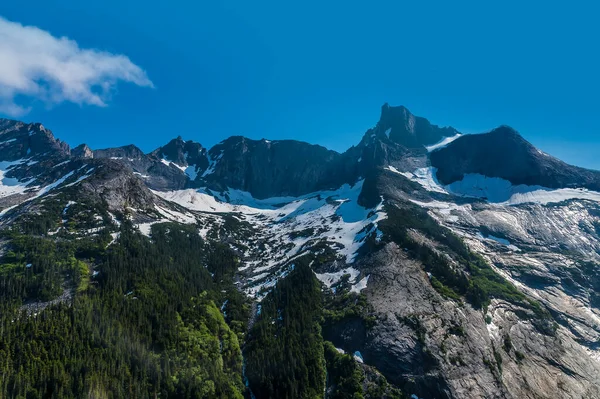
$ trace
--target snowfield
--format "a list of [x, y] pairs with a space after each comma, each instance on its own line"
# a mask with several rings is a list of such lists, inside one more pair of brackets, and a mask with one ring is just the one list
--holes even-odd
[[[369, 235], [378, 234], [377, 222], [386, 217], [382, 209], [383, 204], [371, 209], [365, 208], [358, 204], [358, 198], [364, 184], [362, 180], [351, 186], [347, 184], [336, 190], [328, 190], [320, 191], [298, 197], [277, 197], [265, 199], [256, 199], [246, 192], [230, 189], [222, 193], [213, 193], [205, 189], [195, 190], [191, 189], [165, 192], [153, 192], [166, 200], [174, 202], [192, 211], [217, 214], [235, 214], [239, 219], [249, 223], [255, 230], [255, 241], [243, 243], [249, 248], [240, 269], [249, 277], [245, 289], [249, 294], [257, 296], [262, 289], [272, 287], [291, 262], [304, 254], [313, 244], [324, 243], [336, 250], [341, 270], [316, 275], [328, 288], [338, 282], [344, 274], [351, 274], [350, 282], [353, 286], [353, 291], [358, 292], [366, 287], [369, 277], [361, 277], [358, 271], [350, 267], [343, 267], [354, 262], [357, 252]], [[261, 242], [262, 250], [257, 248], [257, 242]]]
[[10, 169], [17, 165], [23, 164], [28, 161], [25, 159], [14, 161], [4, 161], [0, 162], [0, 198], [5, 197], [16, 194], [21, 194], [31, 187], [27, 187], [34, 179], [28, 180], [30, 181], [21, 182], [14, 178], [6, 177], [6, 173], [10, 171]]
[[581, 188], [569, 188], [553, 189], [540, 186], [514, 185], [509, 181], [495, 177], [490, 177], [478, 174], [465, 174], [462, 180], [444, 186], [436, 179], [436, 168], [430, 167], [416, 169], [413, 173], [401, 172], [390, 166], [385, 169], [406, 177], [418, 183], [425, 189], [429, 191], [466, 197], [485, 199], [489, 202], [504, 205], [515, 205], [529, 203], [535, 203], [544, 205], [552, 203], [558, 203], [569, 200], [578, 199], [600, 202], [600, 193]]

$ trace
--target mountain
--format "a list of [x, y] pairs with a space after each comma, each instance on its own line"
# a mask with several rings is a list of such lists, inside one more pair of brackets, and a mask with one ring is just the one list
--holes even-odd
[[0, 134], [3, 140], [2, 145], [3, 158], [10, 160], [18, 159], [28, 155], [40, 155], [45, 154], [57, 156], [69, 154], [70, 150], [68, 145], [54, 138], [51, 132], [42, 125], [38, 123], [30, 124], [12, 120], [0, 119]]
[[430, 156], [432, 166], [437, 167], [437, 177], [443, 184], [449, 184], [463, 179], [466, 174], [476, 174], [504, 179], [515, 185], [539, 186], [553, 188], [581, 187], [596, 191], [600, 190], [600, 172], [577, 167], [569, 165], [539, 150], [529, 143], [512, 128], [506, 126], [502, 126], [486, 134], [466, 135], [455, 140], [445, 147], [432, 152]]
[[380, 120], [377, 126], [380, 132], [383, 132], [392, 141], [408, 148], [418, 148], [436, 143], [447, 137], [452, 137], [460, 132], [451, 127], [441, 127], [431, 124], [427, 119], [413, 115], [408, 109], [402, 106], [397, 107], [393, 107], [386, 103], [382, 107]]
[[211, 162], [209, 168], [202, 177], [208, 182], [225, 189], [228, 187], [248, 192], [258, 199], [281, 196], [296, 196], [316, 191], [321, 189], [338, 187], [345, 182], [345, 176], [334, 173], [341, 159], [340, 154], [320, 146], [292, 140], [271, 141], [267, 140], [252, 140], [239, 136], [234, 136], [216, 145], [209, 151]]
[[178, 137], [147, 154], [134, 145], [94, 150], [83, 144], [71, 149], [41, 125], [0, 119], [0, 359], [2, 396], [99, 396], [112, 392], [116, 397], [214, 397], [299, 398], [303, 397], [428, 398], [600, 398], [600, 172], [574, 167], [540, 151], [510, 127], [502, 126], [487, 133], [464, 135], [452, 128], [436, 126], [405, 108], [383, 105], [379, 121], [355, 145], [343, 153], [293, 140], [254, 140], [235, 135], [209, 149]]
[[191, 141], [185, 141], [180, 137], [175, 138], [164, 146], [157, 149], [150, 154], [159, 159], [173, 163], [185, 172], [192, 181], [196, 179], [198, 175], [207, 170], [209, 163], [208, 152], [201, 144]]

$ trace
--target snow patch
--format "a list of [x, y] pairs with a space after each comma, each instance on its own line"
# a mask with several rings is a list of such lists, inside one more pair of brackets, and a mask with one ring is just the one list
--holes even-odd
[[38, 192], [38, 196], [39, 196], [43, 195], [57, 187], [62, 184], [75, 173], [75, 171], [71, 171], [53, 183], [48, 185], [43, 188]]
[[515, 205], [527, 203], [532, 203], [544, 205], [551, 203], [557, 203], [573, 199], [579, 199], [600, 202], [600, 193], [582, 188], [572, 188], [552, 189], [540, 186], [514, 185], [508, 180], [476, 174], [465, 174], [463, 179], [444, 186], [440, 184], [436, 177], [436, 168], [430, 167], [417, 169], [410, 175], [395, 171], [392, 167], [387, 167], [388, 170], [403, 174], [419, 184], [428, 191], [450, 194], [466, 197], [485, 199], [489, 202], [504, 205]]
[[505, 205], [515, 205], [525, 203], [535, 203], [544, 205], [550, 203], [556, 203], [572, 199], [585, 199], [600, 202], [600, 193], [584, 189], [574, 188], [552, 189], [540, 186], [514, 185], [510, 182], [501, 178], [489, 177], [478, 174], [466, 174], [462, 180], [451, 184], [446, 187], [448, 191], [458, 195], [470, 197], [483, 198], [493, 203], [497, 203]]
[[176, 163], [168, 160], [162, 157], [161, 162], [164, 164], [170, 167], [172, 166], [175, 167], [185, 173], [188, 168], [187, 166], [183, 166], [179, 165]]
[[219, 155], [215, 158], [214, 159], [209, 155], [209, 165], [205, 171], [203, 173], [201, 177], [205, 177], [213, 173], [214, 173], [216, 165], [221, 158], [223, 157], [224, 151], [222, 150]]
[[364, 360], [360, 351], [355, 351], [353, 355], [354, 360], [355, 360], [361, 363], [364, 363]]
[[89, 170], [83, 175], [78, 178], [73, 182], [66, 185], [65, 186], [65, 187], [69, 187], [77, 184], [91, 176], [95, 168], [92, 168]]
[[120, 236], [120, 232], [115, 232], [111, 233], [112, 240], [107, 244], [107, 247], [113, 244], [117, 241]]
[[370, 275], [368, 275], [362, 278], [362, 279], [352, 286], [350, 292], [357, 293], [357, 294], [367, 287], [367, 285]]
[[196, 168], [197, 167], [192, 165], [185, 168], [184, 173], [188, 176], [191, 181], [195, 180], [198, 174]]
[[31, 183], [34, 179], [22, 182], [15, 178], [5, 177], [6, 173], [8, 172], [17, 165], [20, 165], [28, 161], [27, 160], [21, 159], [14, 161], [4, 161], [0, 162], [0, 198], [16, 194], [22, 194], [28, 189], [27, 185]]
[[336, 272], [328, 273], [315, 273], [315, 275], [319, 281], [320, 281], [329, 288], [330, 288], [341, 280], [342, 276], [346, 275], [350, 275], [349, 281], [355, 281], [361, 272], [351, 267], [340, 270]]
[[158, 205], [155, 205], [155, 209], [166, 219], [168, 220], [185, 224], [191, 224], [196, 223], [196, 219], [193, 215], [189, 214], [185, 214], [171, 209], [167, 209], [162, 207]]
[[66, 215], [66, 214], [68, 210], [71, 206], [76, 204], [76, 202], [72, 201], [68, 201], [64, 208], [62, 212], [62, 215]]
[[488, 240], [496, 242], [504, 246], [505, 246], [513, 251], [518, 252], [520, 251], [520, 249], [514, 245], [511, 244], [509, 240], [489, 234], [485, 235], [480, 232], [478, 232], [476, 236], [481, 239], [484, 240]]
[[450, 137], [446, 137], [437, 143], [430, 146], [426, 146], [427, 151], [430, 152], [440, 149], [445, 147], [452, 142], [462, 136], [463, 135], [459, 133], [455, 135]]
[[138, 224], [137, 227], [141, 234], [146, 235], [144, 236], [150, 237], [151, 233], [151, 226], [156, 223], [159, 223], [157, 222], [148, 222], [150, 223], [146, 223]]
[[121, 160], [125, 159], [129, 161], [129, 162], [133, 162], [136, 160], [132, 158], [120, 157], [110, 157], [111, 160]]
[[421, 168], [414, 171], [411, 176], [405, 175], [414, 181], [420, 184], [424, 188], [429, 191], [443, 193], [448, 194], [447, 190], [439, 183], [436, 176], [437, 168], [429, 167]]
[[400, 171], [396, 168], [390, 165], [389, 165], [384, 168], [384, 169], [388, 170], [394, 173], [402, 175], [407, 178], [412, 180], [414, 178], [414, 174], [412, 173], [406, 172], [402, 172]]

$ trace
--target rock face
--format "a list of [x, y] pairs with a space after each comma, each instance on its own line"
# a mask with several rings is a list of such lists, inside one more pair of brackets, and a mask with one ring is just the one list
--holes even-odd
[[93, 152], [86, 144], [82, 144], [78, 146], [71, 150], [71, 154], [73, 157], [82, 158], [93, 158], [94, 156]]
[[[153, 205], [154, 199], [147, 186], [133, 172], [125, 162], [140, 165], [144, 163], [146, 157], [136, 146], [130, 146], [93, 152], [87, 145], [83, 144], [71, 150], [68, 145], [55, 138], [50, 130], [38, 123], [30, 124], [0, 118], [0, 208], [5, 209], [22, 204], [25, 212], [38, 212], [39, 205], [37, 199], [54, 190], [72, 190], [76, 188], [78, 197], [104, 202], [112, 209], [121, 212], [128, 206], [145, 209]], [[3, 225], [10, 222], [12, 217], [18, 216], [19, 212], [9, 213], [2, 220]]]
[[129, 145], [115, 148], [101, 149], [93, 151], [93, 153], [95, 158], [100, 158], [121, 159], [138, 161], [142, 162], [146, 160], [146, 155], [139, 148], [134, 145]]
[[437, 168], [437, 178], [446, 185], [462, 179], [465, 174], [473, 173], [491, 177], [497, 177], [507, 180], [516, 185], [520, 184], [552, 188], [581, 187], [593, 190], [600, 190], [600, 172], [585, 169], [569, 165], [551, 156], [540, 151], [528, 142], [513, 129], [506, 126], [502, 126], [486, 134], [470, 135], [465, 135], [457, 139], [445, 147], [431, 153], [431, 165]]
[[206, 181], [217, 187], [239, 189], [250, 193], [257, 198], [263, 198], [279, 196], [296, 196], [327, 188], [333, 188], [342, 184], [346, 180], [346, 176], [333, 173], [339, 167], [341, 160], [340, 154], [319, 146], [291, 140], [272, 141], [264, 140], [252, 140], [238, 136], [228, 139], [212, 148], [209, 153], [211, 162], [205, 175]]
[[122, 212], [128, 208], [136, 210], [144, 210], [153, 208], [156, 201], [154, 197], [142, 180], [137, 176], [133, 174], [120, 162], [113, 160], [97, 160], [93, 163], [98, 169], [98, 173], [92, 175], [81, 182], [80, 187], [81, 194], [89, 196], [105, 203], [109, 210]]
[[163, 159], [183, 167], [192, 166], [193, 175], [194, 177], [203, 172], [208, 168], [209, 163], [208, 156], [208, 152], [201, 144], [191, 141], [185, 141], [180, 137], [172, 140], [164, 146], [157, 149], [150, 154], [159, 159]]
[[176, 165], [170, 162], [164, 162], [152, 154], [144, 154], [143, 151], [134, 145], [129, 145], [121, 147], [97, 150], [92, 151], [94, 159], [106, 159], [117, 160], [131, 169], [136, 174], [143, 179], [150, 188], [160, 190], [167, 190], [184, 188], [188, 179], [183, 170]]
[[[410, 384], [410, 390], [420, 397], [453, 398], [507, 398], [600, 397], [600, 364], [595, 350], [600, 327], [599, 308], [590, 309], [588, 299], [594, 295], [594, 278], [583, 277], [594, 275], [598, 263], [588, 261], [598, 255], [596, 246], [600, 237], [586, 226], [595, 224], [596, 204], [585, 210], [583, 205], [573, 202], [559, 206], [523, 205], [503, 208], [480, 201], [473, 203], [430, 201], [425, 204], [441, 223], [463, 236], [469, 248], [485, 257], [487, 261], [531, 298], [541, 302], [560, 324], [555, 333], [541, 332], [531, 317], [526, 316], [530, 311], [518, 303], [495, 299], [482, 312], [465, 302], [459, 306], [433, 288], [422, 257], [415, 258], [413, 252], [391, 243], [359, 261], [357, 267], [370, 278], [365, 292], [380, 322], [360, 341], [345, 341], [352, 334], [338, 330], [338, 347], [358, 347], [367, 363], [374, 365], [389, 379], [400, 385]], [[411, 189], [403, 176], [396, 173], [387, 173], [377, 176], [378, 192], [389, 201], [399, 204], [411, 203], [419, 191]], [[460, 257], [438, 240], [419, 234], [420, 239], [427, 246], [459, 262]], [[555, 223], [568, 215], [563, 229], [556, 229]], [[580, 255], [563, 255], [567, 247], [572, 251], [584, 250]], [[557, 240], [565, 244], [563, 249], [555, 248]]]
[[70, 150], [67, 144], [59, 140], [55, 139], [51, 132], [42, 125], [38, 123], [28, 124], [14, 120], [0, 119], [0, 159], [8, 161], [12, 161], [26, 157], [38, 156], [44, 154], [48, 156], [65, 156], [69, 154]]

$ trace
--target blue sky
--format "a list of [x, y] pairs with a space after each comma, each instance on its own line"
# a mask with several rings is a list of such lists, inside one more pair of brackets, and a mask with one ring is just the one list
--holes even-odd
[[[352, 1], [254, 2], [233, 0], [228, 2], [76, 0], [48, 1], [21, 0], [1, 2], [0, 17], [28, 26], [34, 26], [56, 37], [66, 36], [83, 49], [96, 49], [129, 57], [127, 68], [140, 67], [133, 74], [114, 76], [100, 106], [94, 104], [85, 90], [54, 95], [51, 85], [41, 86], [45, 97], [29, 93], [14, 95], [13, 100], [29, 109], [17, 119], [42, 122], [72, 146], [84, 142], [95, 148], [135, 143], [147, 152], [180, 135], [210, 146], [231, 135], [276, 139], [291, 138], [316, 143], [341, 152], [359, 141], [363, 133], [377, 122], [382, 103], [407, 106], [411, 111], [441, 125], [451, 125], [464, 132], [482, 132], [501, 124], [510, 124], [541, 149], [576, 165], [600, 169], [600, 131], [597, 121], [600, 89], [598, 43], [600, 28], [596, 18], [600, 10], [593, 2], [544, 2]], [[63, 73], [64, 80], [75, 74]]]

